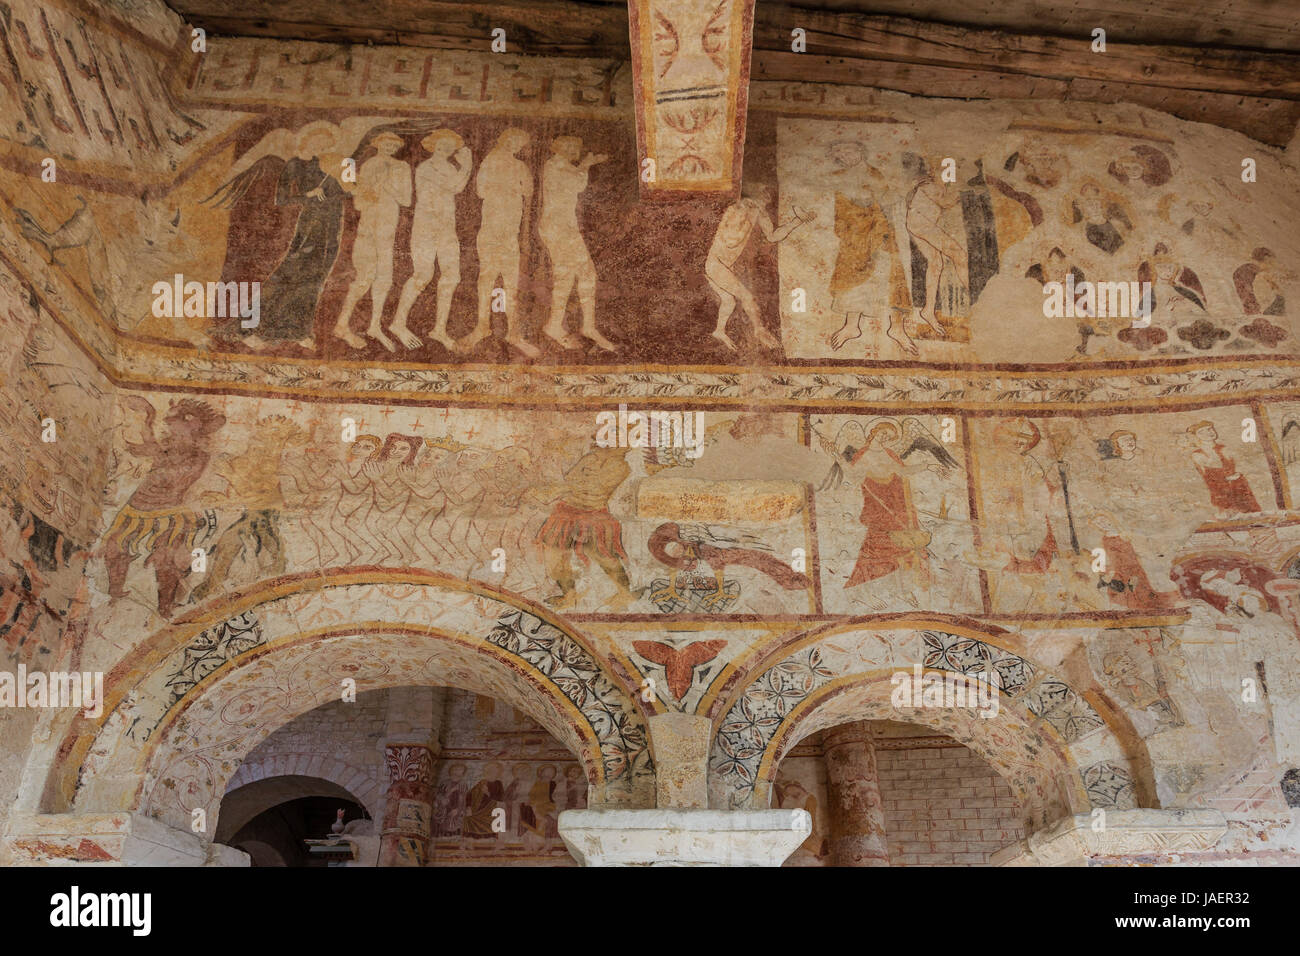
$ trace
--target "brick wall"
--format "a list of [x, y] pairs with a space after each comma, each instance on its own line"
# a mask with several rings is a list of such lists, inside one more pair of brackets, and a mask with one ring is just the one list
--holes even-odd
[[1023, 836], [1018, 803], [1008, 785], [978, 756], [962, 746], [877, 751], [877, 764], [892, 865], [986, 865], [990, 854]]

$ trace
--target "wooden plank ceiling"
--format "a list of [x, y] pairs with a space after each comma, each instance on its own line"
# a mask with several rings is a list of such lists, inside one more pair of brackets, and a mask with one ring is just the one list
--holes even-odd
[[[754, 13], [751, 79], [851, 83], [935, 97], [1048, 99], [1091, 102], [1129, 102], [1239, 131], [1272, 146], [1288, 145], [1300, 120], [1300, 25], [1295, 0], [1076, 0], [1070, 4], [1023, 0], [819, 0], [812, 6], [794, 6], [772, 0], [757, 0]], [[269, 0], [236, 8], [226, 0], [170, 0], [171, 6], [193, 24], [219, 34], [486, 50], [492, 28], [505, 27], [511, 53], [630, 59], [628, 6], [625, 0], [381, 0], [358, 7], [349, 0]], [[1097, 25], [1107, 30], [1107, 53], [1090, 52], [1091, 32]], [[807, 32], [807, 52], [791, 52], [791, 30], [799, 26]]]

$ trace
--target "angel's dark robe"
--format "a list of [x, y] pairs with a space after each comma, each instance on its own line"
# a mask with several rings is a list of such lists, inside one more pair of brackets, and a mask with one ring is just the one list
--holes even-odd
[[[259, 325], [252, 333], [269, 341], [295, 341], [313, 335], [315, 313], [322, 288], [333, 267], [339, 251], [345, 194], [337, 180], [322, 171], [316, 158], [305, 160], [295, 157], [287, 161], [277, 182], [276, 205], [300, 207], [291, 243], [282, 260], [262, 286]], [[247, 335], [236, 320], [231, 325], [232, 334]], [[307, 197], [316, 188], [322, 189], [323, 198]]]

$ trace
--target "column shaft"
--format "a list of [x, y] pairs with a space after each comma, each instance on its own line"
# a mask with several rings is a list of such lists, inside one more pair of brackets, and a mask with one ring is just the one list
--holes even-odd
[[889, 866], [889, 858], [882, 802], [880, 794], [875, 753], [869, 721], [861, 721], [832, 728], [823, 734], [823, 748], [827, 777], [831, 862], [838, 866]]

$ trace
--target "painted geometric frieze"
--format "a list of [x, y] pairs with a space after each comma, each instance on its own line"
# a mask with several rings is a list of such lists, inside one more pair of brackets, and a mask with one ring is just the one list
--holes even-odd
[[701, 193], [728, 193], [739, 185], [745, 136], [754, 0], [628, 0], [639, 153], [643, 163], [642, 194], [648, 198], [672, 198]]

